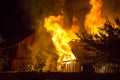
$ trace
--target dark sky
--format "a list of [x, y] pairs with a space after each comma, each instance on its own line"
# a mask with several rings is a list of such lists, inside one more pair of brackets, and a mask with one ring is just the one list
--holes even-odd
[[30, 24], [31, 23], [29, 17], [26, 18], [26, 19], [22, 17], [26, 15], [19, 6], [20, 2], [20, 0], [2, 0], [0, 3], [0, 12], [1, 18], [0, 16], [1, 20], [0, 29], [0, 34], [1, 34], [3, 38], [5, 38], [7, 43], [10, 44], [11, 44], [18, 41], [22, 39], [30, 34], [32, 30], [29, 28], [28, 27]]
[[[17, 0], [3, 0], [1, 3], [1, 9], [2, 23], [2, 31], [1, 32], [6, 34], [7, 33], [15, 33], [21, 28], [17, 27], [21, 25], [21, 13], [17, 6], [18, 2], [17, 4]], [[12, 29], [13, 31], [14, 32], [11, 31]]]

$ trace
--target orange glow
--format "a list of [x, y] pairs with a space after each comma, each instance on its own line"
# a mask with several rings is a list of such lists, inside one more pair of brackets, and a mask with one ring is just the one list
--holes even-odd
[[[77, 37], [72, 30], [64, 30], [62, 27], [63, 23], [62, 20], [63, 22], [63, 17], [61, 16], [56, 16], [58, 17], [52, 16], [45, 18], [45, 21], [44, 26], [51, 35], [52, 37], [53, 44], [55, 45], [56, 49], [58, 52], [57, 53], [59, 56], [58, 62], [61, 63], [63, 61], [67, 61], [76, 60], [76, 59], [73, 53], [72, 52], [70, 47], [68, 43], [73, 39], [77, 38]], [[56, 67], [59, 69], [57, 70], [61, 70], [61, 66], [60, 68], [61, 65], [60, 65]]]
[[[100, 36], [99, 32], [100, 32], [99, 28], [103, 28], [105, 21], [106, 20], [102, 17], [101, 13], [102, 1], [103, 0], [90, 0], [90, 5], [91, 3], [92, 7], [90, 11], [86, 17], [85, 22], [85, 29], [87, 30], [88, 34], [95, 35], [96, 35]], [[103, 31], [103, 33], [104, 33], [104, 32]]]

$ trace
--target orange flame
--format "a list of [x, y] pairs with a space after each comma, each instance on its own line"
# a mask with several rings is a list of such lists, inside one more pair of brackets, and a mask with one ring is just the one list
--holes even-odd
[[[63, 61], [75, 60], [76, 59], [74, 55], [71, 50], [70, 46], [69, 46], [68, 42], [77, 37], [76, 36], [73, 32], [74, 31], [67, 31], [62, 28], [63, 23], [62, 20], [63, 22], [63, 17], [61, 16], [56, 16], [58, 17], [53, 16], [49, 16], [51, 17], [45, 18], [45, 22], [44, 26], [51, 35], [52, 37], [53, 44], [55, 45], [56, 49], [58, 52], [59, 57], [58, 62], [61, 63]], [[56, 66], [59, 67], [61, 66]], [[58, 70], [60, 70], [59, 68]]]
[[100, 36], [99, 32], [100, 32], [99, 28], [103, 28], [105, 21], [106, 20], [102, 17], [101, 13], [102, 1], [103, 0], [90, 0], [90, 5], [91, 3], [92, 7], [90, 11], [86, 17], [85, 23], [85, 27], [88, 33], [89, 34], [94, 35], [96, 35]]

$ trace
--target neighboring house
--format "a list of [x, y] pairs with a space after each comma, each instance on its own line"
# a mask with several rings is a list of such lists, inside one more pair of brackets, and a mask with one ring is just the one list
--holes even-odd
[[32, 33], [31, 35], [27, 37], [23, 40], [18, 43], [18, 47], [16, 51], [16, 58], [13, 59], [11, 65], [11, 70], [22, 70], [23, 69], [24, 70], [26, 66], [27, 68], [30, 63], [31, 55], [30, 57], [31, 53], [31, 52], [29, 48], [28, 47], [29, 45], [30, 47], [33, 43], [35, 39], [35, 33]]

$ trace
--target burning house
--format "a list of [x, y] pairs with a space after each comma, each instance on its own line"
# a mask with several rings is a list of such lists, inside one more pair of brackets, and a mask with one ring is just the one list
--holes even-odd
[[[88, 43], [82, 39], [86, 36], [82, 36], [87, 34], [87, 37], [91, 36], [92, 41], [96, 41], [100, 42], [103, 36], [108, 37], [109, 35], [103, 30], [105, 27], [104, 25], [106, 22], [105, 16], [103, 15], [102, 8], [103, 4], [102, 0], [90, 0], [86, 3], [79, 6], [79, 0], [73, 0], [75, 1], [69, 0], [65, 0], [67, 1], [60, 0], [61, 3], [58, 3], [57, 6], [61, 5], [60, 11], [57, 13], [47, 13], [49, 8], [51, 9], [53, 8], [54, 10], [55, 6], [53, 5], [48, 5], [48, 3], [44, 2], [48, 8], [43, 9], [39, 9], [38, 12], [36, 7], [32, 8], [31, 8], [31, 12], [29, 11], [33, 18], [34, 16], [33, 22], [35, 22], [35, 25], [31, 25], [34, 26], [35, 32], [20, 42], [18, 43], [18, 47], [16, 53], [16, 57], [12, 62], [12, 70], [34, 71], [53, 72], [80, 72], [84, 71], [84, 64], [93, 64], [92, 68], [94, 69], [96, 73], [102, 73], [106, 72], [111, 73], [113, 72], [107, 69], [108, 67], [112, 70], [113, 69], [109, 66], [116, 67], [119, 65], [110, 63], [102, 64], [96, 63], [94, 62], [96, 57], [98, 57], [98, 50], [96, 50], [96, 48], [92, 46]], [[55, 3], [55, 1], [50, 1], [51, 4]], [[41, 7], [43, 8], [42, 4], [40, 2]], [[31, 7], [30, 6], [28, 3], [27, 6]], [[89, 40], [91, 38], [88, 38], [88, 42]], [[84, 3], [85, 0], [82, 2]], [[78, 4], [77, 5], [77, 6], [74, 5]], [[81, 13], [80, 15], [78, 14]]]

